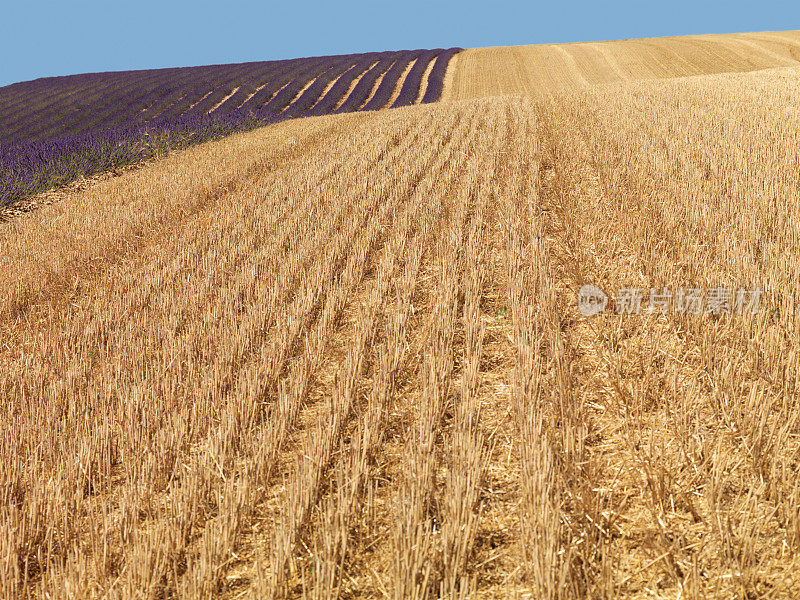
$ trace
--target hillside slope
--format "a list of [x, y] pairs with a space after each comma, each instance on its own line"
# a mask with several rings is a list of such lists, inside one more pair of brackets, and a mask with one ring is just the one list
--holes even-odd
[[[371, 53], [210, 66], [86, 74], [44, 78], [0, 88], [0, 145], [57, 139], [92, 131], [155, 121], [215, 115], [219, 117], [253, 112], [265, 118], [311, 116], [329, 113], [407, 105], [439, 99], [441, 82], [434, 81], [428, 94], [428, 75], [438, 62], [442, 71], [456, 50], [438, 49]], [[402, 97], [392, 93], [402, 88], [406, 90]]]
[[145, 160], [172, 150], [288, 119], [346, 112], [375, 110], [435, 102], [439, 99], [448, 62], [459, 49], [397, 51], [200, 67], [102, 73], [45, 78], [0, 88], [0, 218], [27, 208], [22, 201], [39, 192], [71, 182], [76, 179]]
[[553, 44], [469, 49], [457, 55], [452, 65], [442, 99], [463, 99], [505, 94], [524, 94], [542, 96], [565, 90], [584, 89], [595, 85], [642, 79], [657, 79], [728, 72], [744, 72], [800, 64], [800, 32], [791, 31], [657, 38], [585, 43]]
[[[800, 520], [796, 471], [800, 462], [800, 296], [800, 209], [798, 197], [800, 70], [782, 70], [627, 83], [545, 99], [502, 97], [291, 121], [182, 152], [8, 224], [0, 234], [0, 432], [0, 593], [3, 597], [228, 598], [376, 598], [495, 597], [524, 592], [538, 598], [797, 598], [800, 593]], [[607, 313], [584, 318], [575, 307], [577, 289], [587, 281], [606, 289], [763, 288], [758, 314]]]

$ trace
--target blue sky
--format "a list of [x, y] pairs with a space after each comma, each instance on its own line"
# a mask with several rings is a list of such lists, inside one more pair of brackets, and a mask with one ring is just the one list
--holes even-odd
[[213, 64], [379, 50], [460, 46], [465, 47], [593, 40], [705, 33], [800, 29], [800, 3], [765, 0], [757, 2], [733, 0], [708, 2], [679, 0], [652, 2], [647, 0], [535, 2], [502, 0], [429, 2], [421, 0], [296, 2], [206, 1], [134, 0], [129, 2], [4, 0], [0, 25], [0, 86], [44, 76], [100, 71]]

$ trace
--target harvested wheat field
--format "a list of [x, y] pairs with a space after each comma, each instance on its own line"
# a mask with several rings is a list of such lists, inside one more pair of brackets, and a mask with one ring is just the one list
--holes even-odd
[[562, 91], [584, 89], [598, 85], [646, 79], [660, 79], [731, 72], [745, 72], [787, 66], [800, 66], [800, 32], [787, 31], [738, 34], [689, 36], [585, 43], [555, 44], [468, 49], [456, 55], [454, 65], [448, 72], [448, 82], [443, 93], [443, 99], [464, 99], [506, 94], [520, 94], [544, 96]]
[[[179, 151], [0, 226], [0, 590], [2, 598], [345, 598], [800, 598], [800, 314], [800, 68], [774, 34], [733, 37], [717, 54], [746, 72], [681, 77], [696, 68], [638, 53], [631, 43], [589, 45], [623, 72], [561, 67], [511, 88], [515, 69], [532, 69], [534, 58], [511, 62], [517, 50], [471, 50], [455, 55], [440, 103], [289, 121]], [[680, 287], [763, 291], [757, 311], [725, 311], [606, 311], [586, 317], [577, 309], [578, 290], [586, 283], [613, 293], [622, 288], [661, 292]], [[602, 86], [566, 83], [591, 71]], [[701, 61], [703, 73], [737, 70]], [[780, 68], [756, 71], [774, 59], [788, 62]], [[696, 52], [713, 53], [698, 37]], [[545, 95], [531, 89], [555, 81]]]

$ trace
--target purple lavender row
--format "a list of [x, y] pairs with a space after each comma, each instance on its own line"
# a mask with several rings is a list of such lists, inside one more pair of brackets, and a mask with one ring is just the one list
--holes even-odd
[[[142, 95], [137, 95], [125, 103], [118, 113], [106, 111], [104, 120], [86, 123], [90, 128], [114, 126], [132, 120], [148, 120], [158, 116], [178, 117], [206, 96], [195, 108], [195, 112], [205, 112], [224, 98], [239, 81], [248, 81], [254, 77], [269, 76], [272, 64], [268, 63], [247, 63], [236, 69], [226, 69], [214, 68], [198, 73], [193, 78], [192, 73], [176, 77], [166, 85], [169, 92], [164, 95], [158, 105], [154, 107], [153, 89]], [[136, 107], [150, 109], [149, 113], [140, 115], [131, 113]], [[165, 87], [163, 83], [154, 89]], [[211, 95], [207, 96], [208, 90], [213, 90]]]
[[78, 81], [68, 92], [52, 87], [48, 88], [24, 88], [7, 93], [4, 102], [0, 102], [0, 122], [12, 123], [14, 119], [26, 114], [32, 110], [36, 110], [52, 104], [61, 101], [65, 93], [82, 94], [91, 90], [96, 85], [87, 79], [79, 85]]
[[[27, 107], [12, 114], [1, 122], [0, 131], [0, 142], [8, 143], [30, 139], [37, 139], [39, 130], [49, 126], [57, 119], [71, 113], [70, 107], [75, 106], [77, 111], [80, 102], [89, 105], [92, 100], [92, 95], [102, 91], [102, 87], [95, 86], [82, 92], [65, 91], [46, 101], [33, 101]], [[116, 87], [120, 87], [119, 81]]]
[[211, 89], [218, 76], [212, 68], [207, 71], [184, 73], [153, 88], [150, 93], [141, 99], [142, 109], [141, 113], [135, 115], [136, 120], [144, 122], [157, 118], [172, 107], [183, 102], [194, 101], [200, 99], [194, 97], [201, 89], [205, 92]]
[[356, 54], [340, 61], [333, 67], [318, 77], [314, 81], [302, 94], [290, 104], [282, 114], [283, 117], [292, 118], [302, 116], [317, 103], [327, 87], [344, 73], [354, 68], [357, 62]]
[[245, 99], [243, 106], [247, 104], [250, 109], [254, 108], [256, 105], [261, 106], [273, 96], [277, 90], [290, 81], [297, 71], [297, 66], [287, 64], [273, 70], [270, 77], [261, 85], [256, 87], [262, 89], [256, 89], [254, 94], [249, 98]]
[[395, 90], [398, 81], [410, 63], [422, 54], [423, 50], [416, 50], [403, 52], [396, 62], [386, 73], [378, 88], [372, 98], [359, 110], [377, 110], [382, 108], [387, 104]]
[[112, 127], [129, 122], [133, 122], [137, 119], [129, 114], [131, 104], [135, 104], [147, 96], [151, 87], [157, 87], [165, 81], [165, 77], [153, 79], [149, 78], [146, 85], [134, 80], [119, 91], [113, 90], [98, 101], [92, 104], [93, 109], [89, 114], [79, 106], [69, 111], [69, 118], [58, 118], [47, 128], [38, 131], [35, 137], [39, 139], [50, 139], [63, 136], [74, 135], [87, 131], [96, 130]]
[[98, 83], [95, 74], [83, 74], [85, 75], [70, 76], [72, 83], [67, 88], [54, 82], [63, 78], [51, 77], [11, 85], [4, 88], [5, 93], [0, 94], [0, 120], [19, 112], [29, 111], [32, 104], [37, 104], [37, 109], [52, 101], [56, 101], [68, 93], [88, 92], [97, 87]]
[[220, 106], [214, 110], [215, 114], [227, 114], [233, 112], [258, 91], [258, 89], [267, 84], [281, 71], [278, 67], [265, 70], [263, 69], [253, 73], [253, 76], [247, 81], [238, 82], [238, 90]]
[[[202, 74], [200, 81], [190, 76], [177, 76], [173, 83], [173, 94], [172, 102], [162, 102], [162, 110], [169, 109], [173, 104], [184, 100], [191, 101], [199, 100], [202, 96], [195, 98], [186, 98], [185, 90], [197, 89], [196, 95], [202, 89], [204, 94], [210, 89], [218, 89], [222, 86], [228, 85], [239, 78], [246, 78], [250, 73], [264, 71], [264, 65], [258, 64], [248, 64], [240, 66], [237, 70], [226, 74], [225, 79], [219, 80], [219, 69], [211, 70]], [[130, 115], [130, 101], [127, 106], [121, 110], [119, 115], [110, 115], [110, 123], [108, 115], [104, 124], [110, 126], [126, 122], [131, 119], [140, 120], [145, 120], [146, 116]], [[148, 103], [151, 91], [146, 94], [136, 96], [136, 102]], [[181, 96], [176, 98], [176, 90]], [[181, 90], [185, 93], [180, 94]]]
[[328, 114], [335, 108], [346, 92], [348, 92], [353, 81], [373, 65], [378, 59], [377, 54], [370, 54], [364, 56], [349, 70], [336, 80], [332, 86], [312, 109], [305, 113], [306, 116], [318, 116]]
[[196, 85], [199, 77], [203, 81], [211, 81], [212, 74], [210, 70], [199, 74], [182, 71], [175, 76], [162, 81], [153, 87], [144, 95], [136, 98], [127, 104], [120, 115], [112, 114], [108, 115], [102, 125], [108, 127], [112, 127], [119, 123], [124, 123], [129, 121], [140, 122], [145, 122], [160, 116], [162, 112], [185, 97], [192, 84]]
[[[35, 111], [30, 111], [21, 118], [16, 119], [13, 123], [16, 127], [13, 131], [10, 126], [5, 130], [9, 133], [0, 141], [6, 142], [30, 139], [46, 139], [51, 136], [62, 137], [69, 133], [71, 124], [69, 118], [85, 116], [88, 110], [92, 112], [96, 108], [114, 104], [118, 97], [145, 85], [154, 78], [166, 75], [157, 72], [147, 72], [147, 78], [135, 77], [131, 79], [120, 78], [116, 79], [106, 77], [87, 93], [79, 94], [66, 93], [58, 100]], [[57, 133], [48, 132], [54, 125], [58, 127]]]
[[[197, 75], [191, 73], [179, 80], [170, 82], [169, 92], [154, 99], [146, 99], [147, 109], [137, 118], [142, 121], [148, 121], [156, 117], [177, 116], [185, 112], [216, 86], [233, 84], [236, 80], [228, 77], [222, 81], [221, 75], [231, 70], [227, 68], [224, 72], [218, 67], [212, 67]], [[247, 74], [242, 80], [247, 83], [267, 81], [281, 70], [281, 64], [286, 61], [273, 61], [262, 63], [248, 63], [253, 66], [248, 70]]]
[[[106, 110], [106, 121], [119, 104], [143, 98], [153, 89], [160, 87], [171, 80], [176, 83], [183, 79], [187, 89], [203, 84], [202, 93], [199, 87], [197, 98], [186, 98], [186, 108], [201, 98], [208, 91], [230, 79], [231, 72], [243, 66], [216, 65], [209, 67], [197, 67], [96, 74], [53, 78], [37, 80], [38, 86], [30, 85], [29, 89], [39, 88], [42, 97], [48, 92], [45, 83], [49, 82], [56, 91], [55, 99], [44, 104], [39, 103], [32, 111], [33, 102], [29, 102], [27, 113], [14, 112], [6, 117], [0, 117], [0, 142], [8, 143], [30, 139], [45, 139], [64, 136], [86, 130], [90, 127], [80, 127], [88, 113], [97, 116], [98, 110]], [[0, 89], [0, 106], [5, 106], [5, 97], [15, 97], [24, 83]], [[301, 61], [275, 61], [260, 63], [245, 63], [245, 65], [260, 66], [266, 71], [274, 69], [276, 62], [305, 62]], [[120, 117], [113, 124], [121, 124], [126, 121]], [[84, 89], [87, 81], [94, 83], [88, 89]], [[74, 88], [82, 89], [80, 94]]]
[[216, 79], [208, 88], [212, 90], [212, 93], [201, 100], [190, 110], [197, 114], [206, 114], [215, 106], [231, 93], [236, 84], [243, 81], [251, 79], [254, 73], [252, 68], [243, 66], [237, 69], [233, 69], [223, 78]]
[[390, 108], [395, 108], [414, 104], [418, 98], [423, 77], [430, 63], [443, 49], [425, 51], [417, 60], [408, 73], [404, 81], [399, 94]]
[[443, 89], [445, 74], [450, 61], [455, 54], [463, 50], [460, 48], [451, 48], [442, 52], [437, 56], [435, 64], [429, 74], [425, 93], [420, 103], [431, 103], [439, 100]]
[[377, 64], [376, 64], [361, 78], [343, 104], [333, 112], [340, 113], [357, 111], [366, 101], [380, 76], [384, 74], [398, 59], [397, 52], [385, 52]]
[[290, 83], [275, 93], [275, 95], [262, 107], [257, 110], [261, 113], [273, 116], [277, 115], [287, 107], [297, 96], [308, 81], [311, 81], [322, 75], [331, 69], [334, 69], [337, 63], [336, 61], [321, 61], [312, 68], [303, 73], [303, 77], [296, 77], [290, 81]]
[[328, 61], [331, 59], [308, 59], [302, 63], [289, 65], [270, 81], [241, 107], [242, 109], [250, 111], [256, 111], [260, 110], [275, 97], [275, 95], [294, 80], [300, 78], [305, 78], [310, 69], [315, 67], [320, 62], [324, 60]]
[[[114, 78], [104, 77], [92, 94], [78, 95], [68, 95], [58, 104], [46, 110], [29, 115], [27, 120], [13, 137], [7, 136], [2, 142], [52, 139], [70, 136], [94, 128], [103, 116], [107, 118], [120, 113], [119, 107], [127, 97], [135, 97], [151, 86], [156, 86], [178, 75], [180, 70], [160, 70], [156, 71], [135, 73], [128, 79], [119, 77], [114, 84]], [[119, 120], [112, 120], [114, 125], [126, 123], [121, 114]]]

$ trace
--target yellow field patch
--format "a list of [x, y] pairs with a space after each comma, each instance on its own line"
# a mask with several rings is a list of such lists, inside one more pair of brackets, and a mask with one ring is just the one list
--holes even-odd
[[590, 86], [630, 80], [667, 78], [728, 72], [744, 72], [800, 64], [800, 32], [768, 32], [764, 33], [675, 37], [586, 43], [556, 44], [468, 49], [458, 55], [449, 68], [455, 72], [446, 81], [442, 99], [464, 99], [506, 94], [523, 94], [543, 96], [565, 90], [583, 89]]

